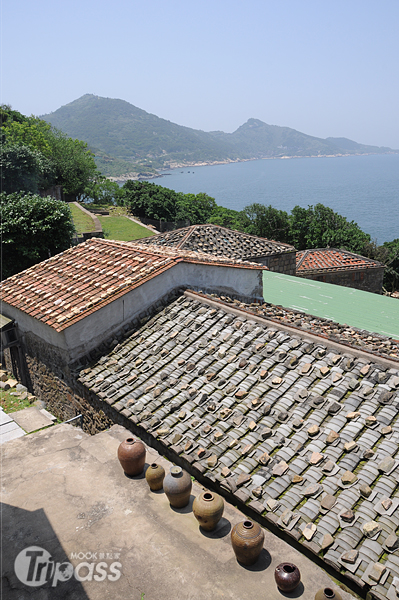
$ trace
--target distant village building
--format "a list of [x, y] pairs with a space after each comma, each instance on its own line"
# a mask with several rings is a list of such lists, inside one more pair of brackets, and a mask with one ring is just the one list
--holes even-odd
[[268, 267], [269, 270], [295, 276], [296, 265], [295, 248], [291, 245], [262, 238], [211, 224], [206, 224], [187, 227], [139, 240], [139, 244], [148, 244], [154, 246], [168, 247], [195, 252], [203, 252], [236, 260], [242, 260], [256, 262]]
[[296, 275], [307, 279], [349, 287], [371, 292], [378, 293], [382, 293], [383, 278], [385, 266], [378, 262], [348, 251], [330, 248], [322, 249], [310, 249], [297, 252], [296, 257]]

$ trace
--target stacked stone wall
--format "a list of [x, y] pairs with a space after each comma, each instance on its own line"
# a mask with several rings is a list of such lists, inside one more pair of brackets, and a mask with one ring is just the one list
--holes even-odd
[[270, 257], [268, 266], [270, 271], [282, 273], [288, 275], [295, 276], [296, 272], [296, 252], [291, 252], [287, 253], [276, 255]]
[[306, 272], [308, 273], [297, 273], [297, 276], [303, 278], [342, 286], [355, 288], [361, 290], [376, 293], [382, 293], [383, 278], [384, 272], [384, 268], [367, 268], [369, 269], [357, 270], [353, 270], [318, 273]]

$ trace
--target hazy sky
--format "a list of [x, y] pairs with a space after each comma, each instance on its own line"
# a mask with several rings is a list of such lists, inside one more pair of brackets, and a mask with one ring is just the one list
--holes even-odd
[[208, 131], [219, 129], [230, 133], [252, 116], [273, 125], [288, 126], [317, 137], [344, 136], [362, 143], [399, 147], [399, 0], [240, 0], [112, 0], [0, 0], [2, 14], [1, 57], [1, 101], [26, 114], [40, 115], [53, 111], [87, 93], [125, 100], [142, 109], [179, 124]]

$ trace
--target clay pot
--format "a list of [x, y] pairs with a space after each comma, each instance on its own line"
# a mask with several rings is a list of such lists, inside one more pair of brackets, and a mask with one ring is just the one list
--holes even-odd
[[264, 538], [264, 533], [261, 527], [256, 523], [249, 520], [242, 521], [234, 526], [231, 533], [231, 541], [237, 560], [244, 565], [253, 565], [257, 560], [263, 548]]
[[275, 572], [275, 580], [278, 587], [281, 591], [285, 592], [289, 592], [293, 590], [297, 587], [300, 582], [301, 577], [300, 572], [297, 566], [292, 563], [282, 563], [276, 567]]
[[155, 463], [152, 463], [147, 469], [145, 475], [146, 480], [151, 490], [152, 491], [156, 491], [161, 490], [163, 486], [163, 482], [165, 475], [165, 471], [162, 466]]
[[171, 506], [177, 508], [183, 508], [189, 503], [192, 486], [192, 483], [190, 475], [180, 467], [174, 465], [166, 476], [163, 483], [163, 487]]
[[202, 528], [207, 531], [211, 531], [215, 529], [223, 514], [224, 508], [224, 500], [218, 495], [208, 491], [205, 491], [195, 498], [193, 504], [193, 513]]
[[141, 474], [144, 468], [146, 453], [145, 445], [140, 440], [136, 440], [133, 438], [128, 438], [119, 445], [118, 452], [118, 458], [124, 471], [127, 475], [132, 476]]
[[318, 591], [315, 596], [315, 600], [342, 600], [342, 597], [340, 593], [336, 590], [326, 587], [328, 588], [323, 588], [319, 590]]

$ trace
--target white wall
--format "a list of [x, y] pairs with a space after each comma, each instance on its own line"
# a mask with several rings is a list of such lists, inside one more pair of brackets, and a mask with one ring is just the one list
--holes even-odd
[[92, 350], [117, 331], [174, 289], [181, 287], [234, 295], [257, 299], [262, 299], [262, 270], [254, 268], [241, 268], [180, 262], [121, 297], [70, 326], [60, 332], [15, 308], [3, 303], [3, 311], [6, 316], [17, 320], [21, 332], [30, 331], [51, 345], [67, 350], [72, 361]]

